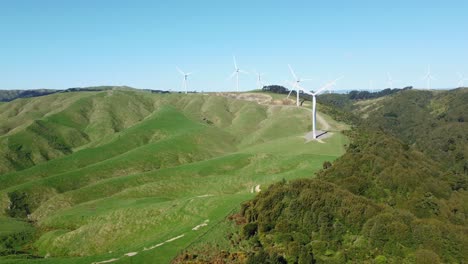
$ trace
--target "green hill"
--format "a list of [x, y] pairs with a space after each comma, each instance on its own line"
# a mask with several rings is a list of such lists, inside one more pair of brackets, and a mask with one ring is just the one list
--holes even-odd
[[105, 91], [59, 93], [33, 98], [19, 99], [0, 105], [0, 202], [5, 226], [23, 222], [25, 226], [13, 234], [1, 233], [10, 242], [4, 243], [0, 253], [0, 262], [13, 263], [36, 261], [52, 263], [86, 263], [114, 259], [124, 263], [129, 261], [140, 262], [167, 263], [191, 243], [198, 240], [246, 200], [252, 198], [255, 192], [275, 182], [308, 176], [319, 170], [325, 161], [332, 161], [343, 154], [347, 138], [337, 131], [323, 142], [306, 142], [302, 137], [310, 128], [310, 113], [308, 109], [277, 105], [264, 105], [223, 96], [196, 94], [155, 94], [143, 91], [110, 89]]

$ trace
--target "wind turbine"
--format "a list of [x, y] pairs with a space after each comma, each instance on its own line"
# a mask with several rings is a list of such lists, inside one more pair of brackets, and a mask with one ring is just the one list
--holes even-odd
[[179, 72], [183, 77], [183, 85], [185, 90], [185, 94], [189, 93], [188, 92], [188, 76], [192, 74], [190, 71], [190, 73], [186, 73], [182, 71], [179, 67], [176, 67]]
[[236, 59], [234, 55], [233, 58], [234, 66], [235, 70], [234, 71], [229, 78], [230, 79], [232, 79], [235, 75], [236, 77], [236, 91], [239, 92], [239, 73], [243, 73], [247, 74], [248, 72], [241, 70], [237, 65]]
[[392, 89], [394, 88], [393, 85], [395, 83], [400, 81], [398, 80], [394, 80], [389, 72], [387, 72], [387, 84], [391, 90]]
[[264, 82], [262, 80], [262, 76], [265, 74], [261, 73], [258, 73], [258, 72], [254, 70], [253, 72], [254, 72], [256, 76], [257, 74], [257, 81], [256, 83], [257, 89], [262, 89], [264, 85]]
[[431, 80], [438, 80], [433, 76], [431, 74], [431, 69], [429, 64], [428, 66], [428, 70], [426, 74], [423, 78], [421, 78], [426, 80], [426, 89], [430, 89], [431, 87]]
[[372, 94], [374, 91], [374, 85], [373, 80], [370, 80], [369, 83], [369, 89]]
[[320, 88], [315, 92], [307, 91], [304, 88], [304, 92], [312, 96], [312, 126], [313, 138], [315, 139], [317, 138], [316, 131], [316, 96], [322, 92], [336, 84], [337, 81], [343, 78], [344, 77], [340, 77], [326, 84]]
[[466, 81], [468, 81], [468, 78], [463, 75], [459, 72], [457, 73], [459, 77], [458, 87], [464, 87], [465, 80]]
[[[299, 106], [299, 90], [304, 90], [299, 84], [303, 81], [307, 81], [312, 79], [308, 79], [298, 78], [291, 66], [288, 64], [289, 69], [294, 79], [293, 87], [293, 91], [295, 88], [296, 92], [296, 105]], [[291, 90], [287, 98], [289, 98], [290, 93], [291, 95], [292, 90]]]

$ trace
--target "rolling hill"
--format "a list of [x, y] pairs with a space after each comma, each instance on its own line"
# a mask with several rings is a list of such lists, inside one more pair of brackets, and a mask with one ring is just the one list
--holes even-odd
[[[275, 182], [314, 175], [326, 161], [331, 162], [343, 154], [347, 139], [336, 126], [334, 134], [322, 142], [306, 142], [302, 137], [310, 128], [310, 110], [302, 108], [241, 100], [232, 95], [182, 94], [156, 94], [146, 91], [109, 89], [104, 91], [86, 91], [59, 93], [38, 97], [17, 99], [0, 105], [0, 230], [10, 230], [0, 232], [0, 262], [17, 263], [36, 261], [43, 263], [87, 263], [112, 260], [118, 263], [137, 262], [167, 263], [189, 245], [205, 236], [227, 216], [238, 209], [240, 204]], [[333, 125], [340, 125], [327, 116], [323, 115]]]

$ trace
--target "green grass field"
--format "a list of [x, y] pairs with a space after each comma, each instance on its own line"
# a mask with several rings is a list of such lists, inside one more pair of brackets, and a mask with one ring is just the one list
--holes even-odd
[[[264, 105], [212, 95], [155, 94], [135, 91], [106, 91], [57, 94], [35, 98], [17, 100], [0, 105], [0, 195], [1, 214], [0, 231], [9, 230], [11, 226], [30, 229], [6, 217], [10, 194], [14, 192], [27, 194], [25, 199], [31, 211], [30, 218], [35, 221], [35, 239], [23, 246], [34, 255], [48, 258], [26, 259], [26, 254], [0, 257], [0, 263], [88, 263], [116, 259], [115, 263], [167, 263], [190, 244], [210, 238], [210, 233], [218, 223], [239, 207], [240, 203], [255, 196], [255, 188], [263, 189], [273, 182], [311, 176], [321, 168], [324, 161], [332, 161], [343, 154], [347, 139], [338, 131], [346, 127], [325, 116], [335, 133], [321, 143], [315, 141], [306, 143], [303, 137], [310, 129], [310, 111], [302, 108]], [[123, 255], [132, 252], [138, 253], [131, 257]]]

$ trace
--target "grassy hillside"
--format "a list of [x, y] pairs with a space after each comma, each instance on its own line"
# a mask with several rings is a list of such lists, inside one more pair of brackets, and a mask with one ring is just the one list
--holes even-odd
[[[302, 137], [310, 128], [310, 110], [295, 107], [262, 105], [252, 102], [211, 95], [154, 94], [129, 90], [107, 90], [109, 91], [58, 93], [36, 98], [20, 99], [0, 105], [0, 201], [5, 227], [11, 222], [28, 220], [28, 237], [14, 239], [14, 244], [6, 244], [0, 253], [0, 261], [11, 263], [29, 262], [31, 257], [40, 257], [37, 261], [55, 263], [87, 263], [115, 258], [123, 264], [130, 261], [139, 262], [167, 263], [183, 249], [203, 235], [245, 201], [274, 182], [309, 176], [320, 169], [325, 161], [332, 161], [343, 154], [347, 138], [337, 131], [323, 142], [306, 142]], [[22, 254], [11, 255], [15, 248], [21, 249]]]

